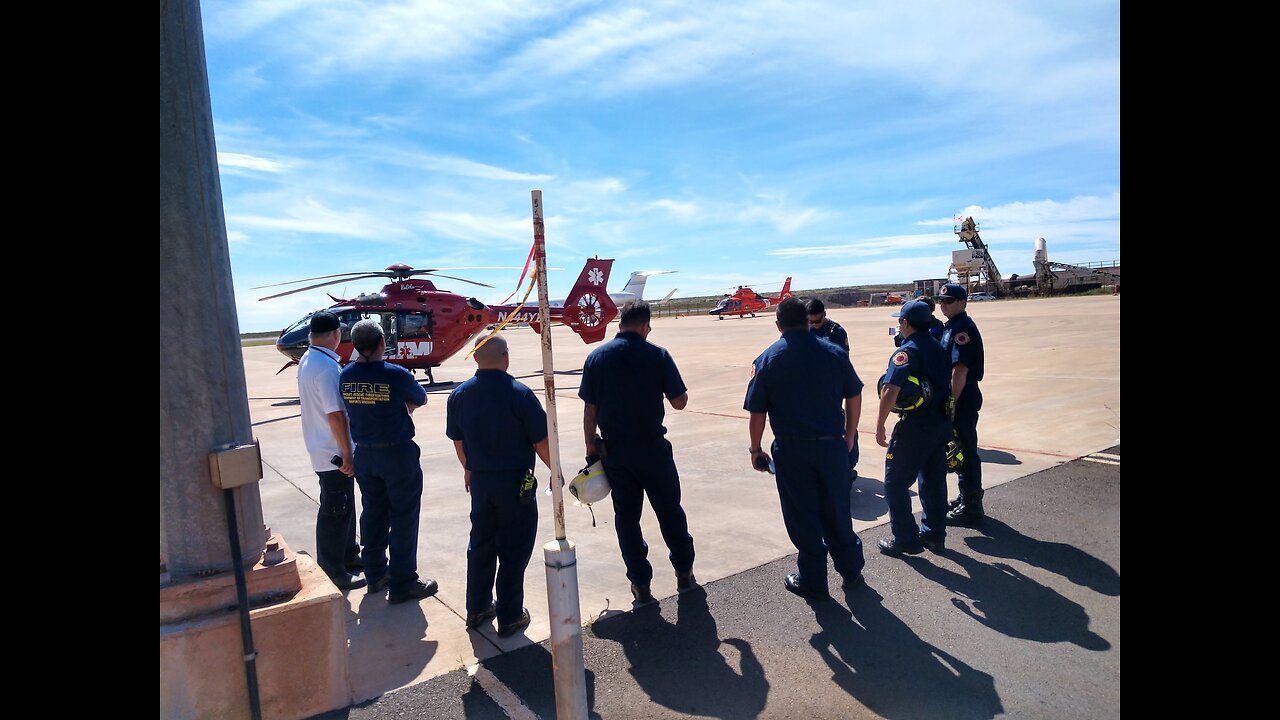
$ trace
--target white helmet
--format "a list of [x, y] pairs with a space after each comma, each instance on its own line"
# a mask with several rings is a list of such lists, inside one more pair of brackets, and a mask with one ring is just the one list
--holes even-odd
[[605, 474], [602, 461], [598, 460], [583, 469], [572, 481], [569, 486], [569, 491], [579, 503], [590, 505], [603, 499], [610, 493], [611, 487]]

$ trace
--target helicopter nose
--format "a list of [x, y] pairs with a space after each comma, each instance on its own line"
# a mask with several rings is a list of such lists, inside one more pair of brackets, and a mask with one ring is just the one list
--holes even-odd
[[277, 339], [276, 346], [278, 351], [293, 361], [299, 361], [309, 346], [309, 328], [302, 328], [284, 333]]

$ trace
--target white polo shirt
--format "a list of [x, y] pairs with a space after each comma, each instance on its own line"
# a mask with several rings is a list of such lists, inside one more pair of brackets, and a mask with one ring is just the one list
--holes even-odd
[[323, 347], [311, 346], [304, 354], [299, 363], [297, 376], [304, 441], [309, 454], [313, 470], [318, 473], [338, 469], [331, 462], [332, 456], [341, 454], [339, 446], [332, 433], [327, 418], [328, 413], [345, 410], [339, 388], [340, 367], [337, 354]]

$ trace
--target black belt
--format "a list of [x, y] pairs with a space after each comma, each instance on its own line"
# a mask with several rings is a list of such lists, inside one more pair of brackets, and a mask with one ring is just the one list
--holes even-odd
[[406, 441], [395, 441], [397, 442], [377, 443], [357, 443], [358, 447], [373, 449], [383, 449], [395, 447], [405, 444]]
[[843, 440], [843, 436], [832, 436], [828, 435], [818, 436], [805, 436], [783, 435], [775, 435], [775, 440], [784, 441], [807, 440], [819, 441], [832, 440]]

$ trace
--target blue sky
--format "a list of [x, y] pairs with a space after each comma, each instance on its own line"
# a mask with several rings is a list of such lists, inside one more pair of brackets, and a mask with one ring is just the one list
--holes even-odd
[[[703, 295], [744, 283], [772, 291], [790, 274], [797, 289], [945, 277], [952, 251], [963, 247], [952, 233], [956, 215], [974, 215], [1002, 273], [1031, 273], [1035, 238], [1046, 237], [1050, 258], [1068, 263], [1120, 258], [1120, 23], [1118, 2], [824, 2], [744, 0], [737, 2], [351, 2], [347, 0], [204, 0], [202, 11], [224, 203], [241, 331], [276, 330], [330, 301], [321, 289], [261, 303], [254, 285], [405, 263], [416, 267], [519, 266], [532, 242], [530, 190], [543, 190], [549, 255], [551, 295], [562, 297], [589, 255], [617, 258], [609, 289], [617, 291], [631, 270], [678, 270], [651, 280], [646, 295]], [[450, 273], [497, 285], [492, 291], [443, 280], [438, 285], [494, 303], [511, 292], [519, 271], [479, 269]], [[376, 279], [326, 289], [351, 296], [381, 287]]]

